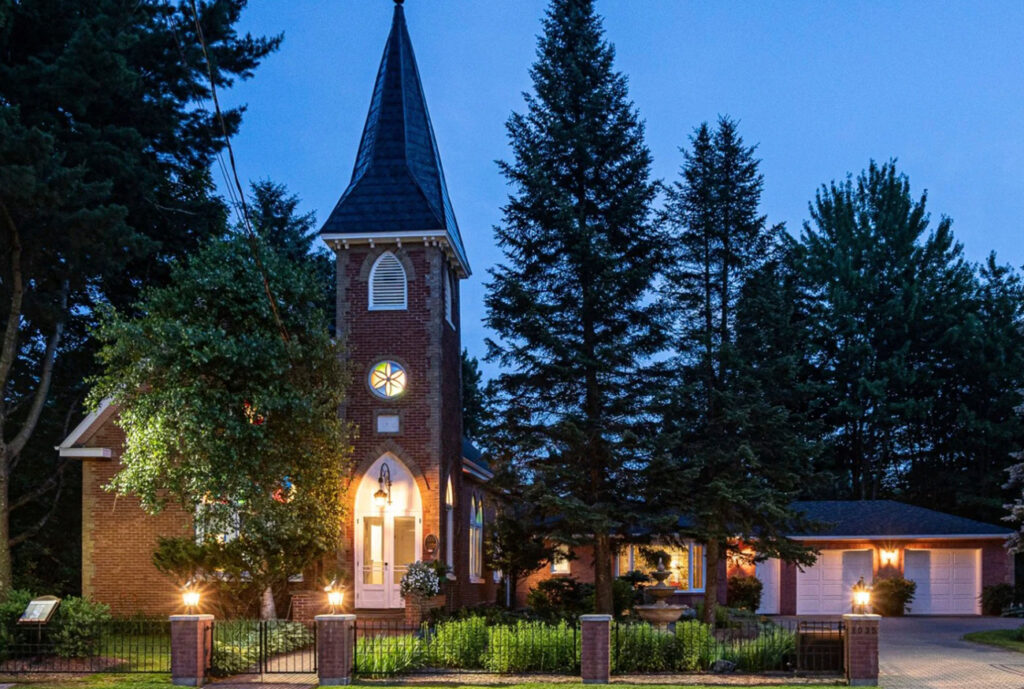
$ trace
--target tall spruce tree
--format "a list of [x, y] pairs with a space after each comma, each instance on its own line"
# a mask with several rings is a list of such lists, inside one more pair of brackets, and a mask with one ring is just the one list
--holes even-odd
[[[800, 407], [778, 393], [796, 387], [796, 375], [801, 366], [800, 327], [788, 297], [793, 285], [780, 264], [782, 227], [770, 228], [758, 210], [763, 182], [753, 148], [745, 145], [734, 121], [722, 117], [714, 130], [705, 123], [695, 130], [679, 179], [669, 188], [664, 220], [672, 232], [676, 253], [667, 272], [667, 289], [674, 314], [677, 374], [669, 385], [658, 461], [652, 467], [650, 493], [665, 512], [683, 513], [679, 534], [706, 543], [705, 621], [714, 622], [719, 586], [719, 564], [737, 544], [752, 544], [760, 554], [803, 563], [813, 559], [808, 550], [785, 538], [802, 520], [789, 509], [812, 451], [795, 417]], [[793, 338], [786, 349], [778, 345], [785, 338]]]
[[502, 430], [515, 444], [514, 460], [523, 464], [529, 502], [550, 527], [548, 535], [565, 543], [592, 545], [597, 611], [612, 613], [613, 536], [634, 519], [642, 505], [636, 490], [644, 460], [641, 439], [649, 359], [663, 344], [662, 311], [651, 288], [663, 261], [664, 243], [649, 221], [655, 187], [650, 178], [651, 157], [643, 141], [644, 128], [628, 96], [626, 78], [614, 69], [614, 48], [607, 42], [592, 0], [554, 0], [547, 11], [531, 75], [534, 92], [525, 96], [526, 112], [513, 114], [507, 125], [514, 158], [499, 165], [513, 189], [496, 234], [506, 260], [493, 270], [487, 298], [487, 323], [500, 337], [489, 343], [489, 357], [506, 368], [496, 381]]

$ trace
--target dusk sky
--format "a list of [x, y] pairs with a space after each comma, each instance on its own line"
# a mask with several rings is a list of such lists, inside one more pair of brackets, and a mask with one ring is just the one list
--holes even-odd
[[[872, 159], [897, 158], [916, 195], [927, 189], [933, 220], [948, 215], [969, 259], [980, 260], [994, 249], [1002, 261], [1021, 267], [1024, 258], [1024, 2], [711, 2], [672, 0], [607, 0], [598, 3], [608, 39], [617, 47], [617, 68], [629, 76], [630, 94], [645, 121], [657, 179], [674, 180], [682, 159], [678, 150], [696, 125], [724, 113], [739, 120], [745, 141], [758, 144], [765, 182], [763, 208], [770, 222], [782, 222], [796, 234], [807, 217], [807, 204], [820, 184], [860, 171]], [[226, 104], [248, 103], [248, 112], [234, 146], [242, 181], [268, 178], [286, 184], [322, 222], [349, 181], [393, 7], [391, 0], [255, 1], [243, 16], [241, 28], [259, 34], [286, 33], [283, 47], [259, 68], [254, 79], [221, 95]], [[484, 354], [483, 296], [489, 268], [502, 258], [492, 233], [508, 191], [494, 161], [509, 156], [504, 123], [512, 111], [522, 109], [545, 3], [539, 0], [407, 0], [406, 14], [453, 203], [474, 274], [463, 286], [462, 341], [475, 356]]]

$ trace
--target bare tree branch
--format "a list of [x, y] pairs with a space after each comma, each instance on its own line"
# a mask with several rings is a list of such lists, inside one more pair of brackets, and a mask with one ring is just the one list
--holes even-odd
[[32, 502], [46, 493], [52, 490], [60, 485], [63, 479], [63, 472], [67, 465], [69, 460], [63, 459], [50, 477], [29, 492], [20, 496], [17, 500], [10, 504], [7, 512], [12, 513], [16, 510]]
[[49, 510], [38, 520], [31, 526], [16, 536], [9, 539], [9, 547], [13, 547], [35, 536], [46, 524], [58, 508], [63, 487], [63, 475], [61, 472], [58, 476], [57, 490]]

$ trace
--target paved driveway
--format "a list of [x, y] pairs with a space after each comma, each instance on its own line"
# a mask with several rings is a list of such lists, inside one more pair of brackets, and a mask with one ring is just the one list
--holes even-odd
[[880, 685], [885, 689], [1024, 689], [1024, 654], [963, 641], [961, 637], [968, 632], [1021, 626], [1024, 620], [1000, 618], [958, 617], [907, 617], [903, 618], [883, 618], [880, 631]]

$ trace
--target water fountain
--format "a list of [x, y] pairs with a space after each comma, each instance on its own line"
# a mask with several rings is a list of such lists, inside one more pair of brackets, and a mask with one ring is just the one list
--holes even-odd
[[645, 620], [659, 629], [666, 630], [669, 624], [676, 622], [689, 607], [685, 605], [670, 605], [665, 601], [674, 594], [675, 589], [665, 584], [666, 579], [671, 576], [671, 572], [665, 569], [663, 560], [659, 558], [657, 570], [651, 574], [657, 582], [654, 586], [648, 587], [645, 591], [655, 600], [654, 604], [636, 605], [636, 612]]

